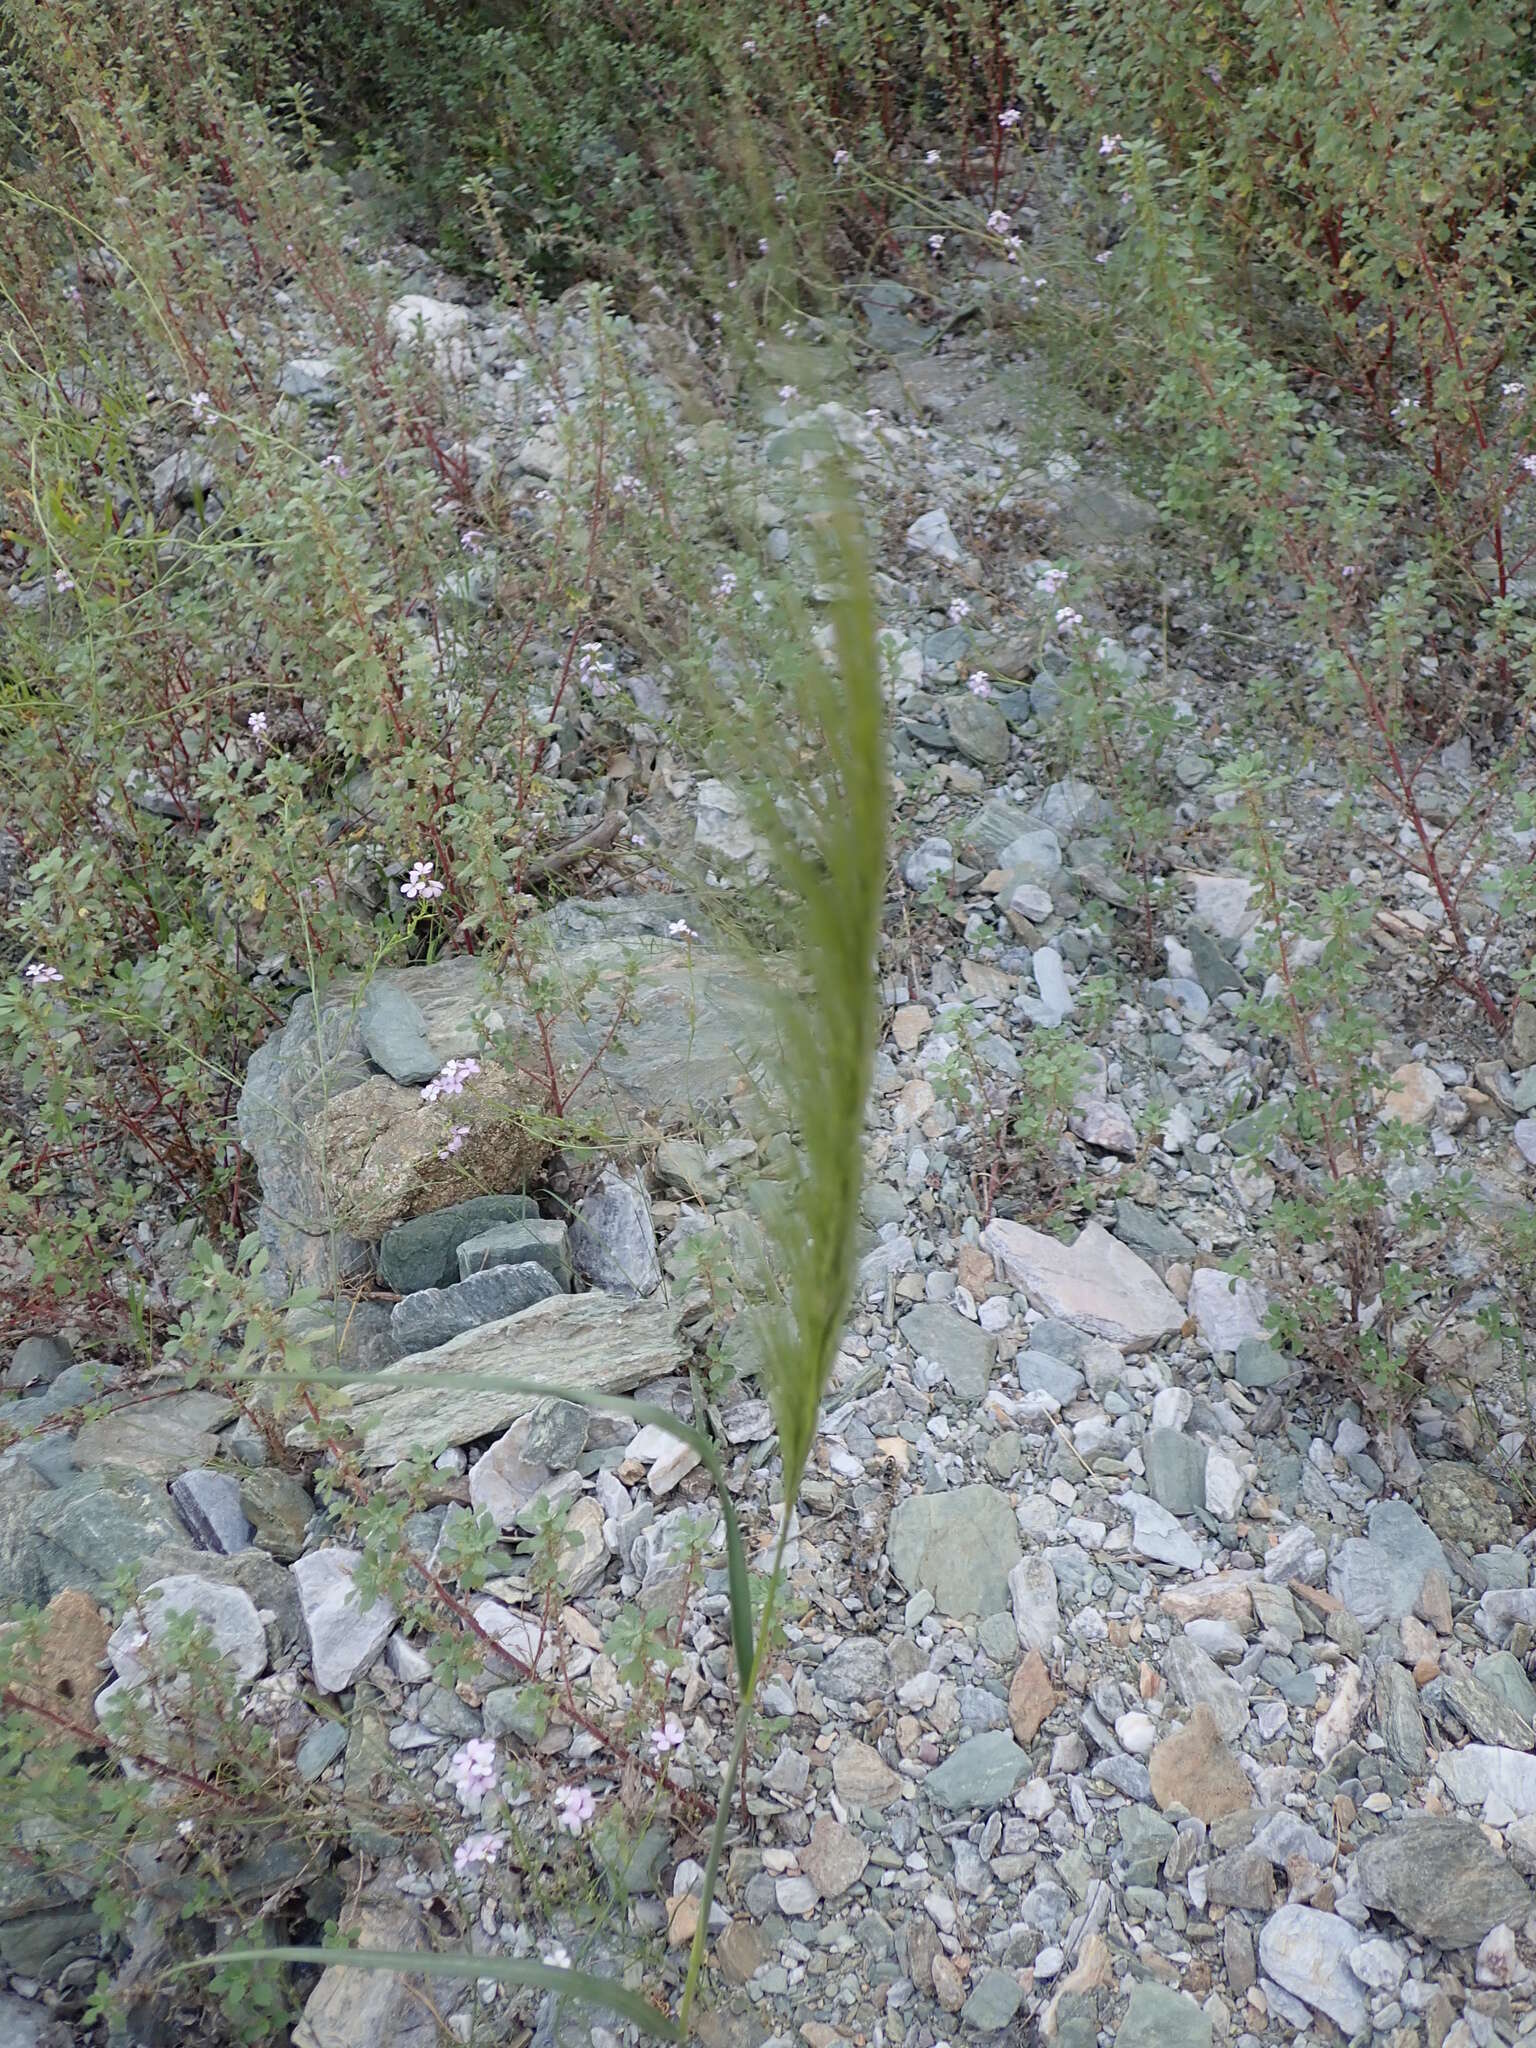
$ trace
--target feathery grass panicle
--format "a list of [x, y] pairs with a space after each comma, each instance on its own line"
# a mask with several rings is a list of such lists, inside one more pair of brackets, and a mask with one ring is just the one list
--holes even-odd
[[798, 1144], [798, 1169], [776, 1219], [785, 1296], [764, 1337], [762, 1374], [779, 1435], [786, 1516], [797, 1494], [851, 1289], [862, 1169], [862, 1133], [875, 1044], [874, 969], [884, 882], [888, 795], [873, 599], [851, 506], [837, 502], [830, 550], [839, 592], [833, 603], [833, 660], [802, 654], [796, 709], [815, 753], [815, 781], [796, 789], [790, 804], [774, 804], [770, 777], [756, 783], [757, 820], [773, 847], [777, 874], [798, 917], [797, 978], [772, 984], [779, 1029], [778, 1081]]

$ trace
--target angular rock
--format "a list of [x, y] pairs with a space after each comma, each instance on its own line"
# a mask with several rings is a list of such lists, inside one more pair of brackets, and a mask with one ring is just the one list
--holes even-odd
[[1056, 1576], [1048, 1558], [1037, 1554], [1020, 1560], [1008, 1574], [1008, 1587], [1013, 1615], [1020, 1643], [1042, 1656], [1049, 1654], [1061, 1629]]
[[1510, 1864], [1493, 1848], [1477, 1823], [1444, 1816], [1409, 1813], [1360, 1845], [1355, 1858], [1355, 1880], [1362, 1900], [1375, 1910], [1387, 1912], [1420, 1937], [1446, 1949], [1479, 1943], [1500, 1922], [1522, 1923], [1532, 1910], [1532, 1893]]
[[987, 1392], [997, 1352], [997, 1340], [944, 1303], [923, 1303], [903, 1317], [898, 1328], [914, 1352], [943, 1370], [957, 1398], [978, 1403]]
[[1088, 1332], [1128, 1349], [1147, 1346], [1183, 1326], [1184, 1311], [1148, 1264], [1110, 1236], [1097, 1222], [1088, 1224], [1071, 1247], [1014, 1221], [995, 1217], [982, 1234], [981, 1245], [1001, 1260], [1009, 1281], [1027, 1292], [1035, 1306]]
[[1348, 1958], [1360, 1941], [1360, 1932], [1339, 1916], [1296, 1904], [1285, 1904], [1266, 1923], [1259, 1937], [1260, 1966], [1283, 1990], [1331, 2018], [1348, 2038], [1369, 2026], [1369, 2007], [1364, 1987], [1350, 1968]]
[[1211, 1706], [1203, 1703], [1195, 1705], [1186, 1724], [1165, 1737], [1153, 1751], [1148, 1764], [1152, 1793], [1160, 1809], [1179, 1806], [1209, 1825], [1231, 1813], [1244, 1812], [1253, 1804], [1253, 1790], [1235, 1755], [1227, 1748]]
[[1263, 1852], [1250, 1845], [1236, 1849], [1216, 1858], [1209, 1868], [1207, 1879], [1207, 1899], [1211, 1905], [1257, 1912], [1269, 1912], [1275, 1903], [1275, 1885], [1272, 1863]]
[[574, 1598], [591, 1588], [604, 1574], [610, 1553], [604, 1534], [604, 1515], [596, 1499], [585, 1497], [575, 1501], [566, 1515], [563, 1546], [558, 1564], [560, 1584], [567, 1597]]
[[1019, 1665], [1011, 1682], [1008, 1700], [1009, 1722], [1016, 1741], [1025, 1746], [1032, 1742], [1054, 1707], [1056, 1698], [1047, 1668], [1039, 1652], [1032, 1648]]
[[1475, 1617], [1478, 1628], [1487, 1639], [1497, 1644], [1507, 1643], [1515, 1627], [1522, 1625], [1536, 1627], [1536, 1588], [1493, 1588], [1483, 1594], [1479, 1602]]
[[891, 1688], [890, 1658], [884, 1646], [874, 1637], [852, 1637], [843, 1641], [817, 1669], [814, 1675], [815, 1688], [825, 1697], [842, 1704], [885, 1699]]
[[1214, 2033], [1211, 2019], [1192, 1998], [1167, 1986], [1145, 1981], [1134, 1984], [1128, 2009], [1115, 2036], [1115, 2048], [1211, 2048]]
[[1147, 1484], [1155, 1500], [1174, 1515], [1190, 1514], [1205, 1506], [1206, 1448], [1178, 1429], [1154, 1427], [1148, 1431], [1143, 1448]]
[[[469, 1987], [434, 1977], [396, 1975], [394, 1971], [362, 1971], [333, 1964], [322, 1973], [292, 2034], [293, 2048], [438, 2048], [445, 2034], [438, 2015], [447, 2020], [469, 1995]], [[400, 1951], [426, 1950], [432, 1946], [421, 1911], [380, 1880], [375, 1893], [347, 1911], [341, 1924], [361, 1948]]]
[[962, 566], [970, 560], [954, 533], [947, 511], [940, 506], [923, 514], [911, 523], [906, 532], [906, 543], [909, 548], [950, 566]]
[[1236, 1353], [1242, 1342], [1264, 1338], [1263, 1298], [1247, 1281], [1213, 1268], [1198, 1268], [1191, 1279], [1187, 1305], [1202, 1342], [1214, 1353]]
[[578, 1403], [554, 1399], [539, 1401], [526, 1418], [523, 1455], [531, 1462], [559, 1472], [571, 1469], [586, 1447], [589, 1430], [589, 1412]]
[[988, 1484], [972, 1484], [940, 1494], [918, 1494], [900, 1502], [891, 1514], [887, 1546], [893, 1572], [909, 1592], [928, 1590], [940, 1612], [955, 1618], [1003, 1612], [1009, 1605], [1008, 1576], [1022, 1555], [1015, 1514], [1006, 1496]]
[[234, 1418], [234, 1404], [222, 1396], [195, 1390], [151, 1403], [140, 1409], [122, 1410], [83, 1425], [75, 1434], [73, 1459], [79, 1467], [124, 1468], [139, 1476], [168, 1480], [186, 1468], [211, 1463], [220, 1448], [212, 1431]]
[[241, 1507], [251, 1525], [254, 1543], [283, 1564], [291, 1564], [302, 1552], [316, 1504], [299, 1481], [276, 1466], [266, 1466], [249, 1473], [241, 1483], [240, 1495]]
[[379, 1243], [378, 1274], [382, 1285], [403, 1295], [452, 1285], [460, 1279], [456, 1251], [460, 1244], [499, 1223], [525, 1221], [538, 1215], [536, 1203], [524, 1194], [479, 1196], [415, 1218], [387, 1233]]
[[1152, 1561], [1172, 1565], [1187, 1570], [1196, 1570], [1202, 1561], [1200, 1548], [1170, 1512], [1146, 1494], [1131, 1493], [1118, 1496], [1118, 1503], [1132, 1516], [1132, 1547], [1140, 1555]]
[[562, 1292], [569, 1292], [572, 1284], [572, 1261], [568, 1227], [558, 1220], [535, 1217], [519, 1222], [499, 1223], [459, 1243], [456, 1254], [460, 1283], [487, 1271], [529, 1263], [544, 1266]]
[[834, 1788], [845, 1805], [866, 1807], [879, 1812], [902, 1797], [906, 1788], [901, 1777], [885, 1763], [869, 1744], [849, 1738], [839, 1744], [833, 1755], [832, 1771]]
[[1164, 1669], [1186, 1707], [1207, 1706], [1224, 1741], [1237, 1741], [1249, 1718], [1249, 1704], [1236, 1680], [1226, 1675], [1187, 1633], [1173, 1637], [1164, 1656]]
[[[462, 1388], [433, 1385], [438, 1374], [504, 1376], [534, 1381], [561, 1397], [579, 1392], [623, 1392], [681, 1369], [685, 1362], [670, 1309], [659, 1300], [633, 1301], [606, 1294], [555, 1295], [514, 1316], [467, 1332], [430, 1351], [413, 1355], [392, 1368], [393, 1378], [364, 1381], [349, 1388], [344, 1412], [361, 1437], [363, 1464], [373, 1468], [391, 1465], [414, 1449], [429, 1448], [435, 1455], [447, 1446], [498, 1433], [541, 1398], [536, 1394], [514, 1394], [492, 1386]], [[308, 1430], [302, 1424], [290, 1433], [290, 1442], [307, 1442]]]
[[801, 1865], [824, 1899], [837, 1899], [862, 1877], [870, 1859], [869, 1851], [857, 1833], [828, 1816], [818, 1816], [810, 1841], [800, 1853]]
[[253, 1532], [242, 1505], [240, 1480], [230, 1475], [204, 1469], [197, 1469], [182, 1474], [171, 1483], [170, 1493], [197, 1547], [230, 1556], [250, 1545]]
[[996, 2033], [1012, 2023], [1022, 2002], [1023, 1992], [1017, 1977], [1006, 1970], [993, 1968], [986, 1971], [975, 1984], [961, 2009], [961, 2017], [969, 2026], [982, 2033]]
[[1293, 1376], [1296, 1368], [1291, 1360], [1262, 1338], [1249, 1336], [1242, 1339], [1237, 1346], [1235, 1361], [1235, 1376], [1239, 1385], [1252, 1389], [1262, 1389], [1278, 1385]]
[[1475, 1742], [1529, 1751], [1536, 1746], [1536, 1733], [1530, 1720], [1509, 1704], [1505, 1697], [1462, 1669], [1446, 1671], [1441, 1681], [1441, 1697]]
[[1423, 1772], [1427, 1763], [1427, 1749], [1424, 1726], [1413, 1679], [1401, 1664], [1387, 1658], [1378, 1666], [1376, 1675], [1375, 1706], [1378, 1728], [1394, 1760], [1405, 1770], [1415, 1775]]
[[1433, 1068], [1422, 1062], [1413, 1062], [1395, 1068], [1381, 1103], [1381, 1116], [1385, 1119], [1401, 1122], [1415, 1128], [1425, 1126], [1433, 1115], [1436, 1105], [1445, 1093], [1445, 1085]]
[[579, 1204], [570, 1231], [571, 1250], [577, 1270], [594, 1287], [642, 1296], [654, 1294], [662, 1278], [651, 1206], [642, 1184], [606, 1167], [598, 1184]]
[[379, 1074], [329, 1100], [313, 1119], [325, 1212], [343, 1232], [370, 1242], [408, 1218], [457, 1200], [467, 1186], [519, 1188], [533, 1178], [551, 1149], [540, 1116], [542, 1101], [535, 1085], [523, 1072], [485, 1060], [457, 1094], [428, 1101], [425, 1090], [405, 1087]]
[[1482, 1744], [1470, 1744], [1459, 1749], [1442, 1752], [1436, 1763], [1437, 1772], [1453, 1797], [1462, 1805], [1475, 1806], [1490, 1800], [1511, 1810], [1517, 1817], [1536, 1813], [1536, 1756], [1518, 1750]]
[[313, 1552], [297, 1560], [290, 1568], [298, 1589], [304, 1621], [308, 1631], [316, 1686], [320, 1691], [334, 1693], [348, 1688], [373, 1663], [393, 1630], [397, 1617], [391, 1602], [381, 1597], [362, 1605], [355, 1596], [354, 1579], [363, 1554], [337, 1546]]
[[1151, 1257], [1185, 1259], [1195, 1254], [1196, 1246], [1183, 1232], [1154, 1213], [1120, 1197], [1115, 1204], [1115, 1236], [1135, 1252]]
[[561, 1292], [560, 1285], [546, 1265], [530, 1262], [491, 1265], [448, 1287], [426, 1289], [405, 1296], [392, 1308], [390, 1320], [392, 1347], [398, 1358], [431, 1351], [453, 1339], [516, 1315]]
[[1009, 759], [1011, 734], [1006, 716], [997, 704], [970, 694], [950, 698], [945, 708], [946, 723], [955, 747], [967, 759], [983, 767], [1004, 767]]
[[433, 1080], [443, 1064], [431, 1047], [424, 1016], [414, 1000], [401, 989], [383, 980], [372, 983], [363, 1004], [361, 1027], [364, 1046], [373, 1062], [398, 1084], [419, 1087]]
[[[108, 1654], [109, 1631], [95, 1601], [85, 1593], [71, 1588], [55, 1595], [44, 1611], [36, 1655], [23, 1663], [18, 1661], [11, 1667], [10, 1682], [20, 1698], [35, 1700], [78, 1727], [90, 1729], [89, 1703], [101, 1688]], [[28, 1733], [40, 1744], [61, 1744], [72, 1740], [67, 1731], [38, 1718]], [[3, 1888], [0, 1884], [0, 1915], [4, 1911]], [[5, 2034], [0, 2028], [0, 2048]]]
[[254, 1601], [242, 1590], [195, 1574], [183, 1573], [163, 1577], [146, 1586], [107, 1642], [107, 1654], [120, 1680], [131, 1687], [141, 1684], [164, 1656], [166, 1639], [176, 1621], [184, 1617], [197, 1624], [208, 1637], [216, 1654], [243, 1684], [261, 1675], [268, 1663], [267, 1635]]
[[1475, 1676], [1488, 1690], [1497, 1694], [1524, 1720], [1536, 1725], [1536, 1688], [1531, 1682], [1522, 1663], [1510, 1653], [1501, 1651], [1481, 1656], [1475, 1664]]
[[1065, 1407], [1083, 1389], [1084, 1379], [1080, 1371], [1045, 1353], [1032, 1350], [1019, 1355], [1015, 1362], [1014, 1371], [1021, 1390], [1043, 1392]]
[[1402, 1501], [1384, 1501], [1373, 1506], [1367, 1520], [1368, 1537], [1349, 1539], [1339, 1545], [1330, 1562], [1328, 1576], [1329, 1588], [1367, 1632], [1385, 1621], [1396, 1623], [1415, 1610], [1427, 1571], [1439, 1570], [1449, 1582], [1450, 1568], [1440, 1541], [1412, 1508]]
[[1029, 1768], [1029, 1757], [1005, 1731], [991, 1730], [963, 1742], [943, 1763], [929, 1773], [923, 1788], [932, 1799], [949, 1811], [996, 1807], [1006, 1800]]

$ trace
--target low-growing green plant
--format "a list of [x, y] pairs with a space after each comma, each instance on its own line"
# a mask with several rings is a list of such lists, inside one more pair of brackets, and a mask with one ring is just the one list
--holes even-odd
[[1369, 907], [1352, 886], [1312, 890], [1310, 907], [1302, 908], [1297, 878], [1289, 872], [1268, 810], [1275, 791], [1265, 771], [1251, 757], [1231, 769], [1241, 850], [1254, 876], [1260, 921], [1252, 946], [1255, 967], [1266, 975], [1263, 991], [1243, 1004], [1242, 1020], [1289, 1047], [1289, 1081], [1249, 1118], [1245, 1149], [1272, 1165], [1281, 1184], [1267, 1217], [1285, 1283], [1271, 1303], [1271, 1328], [1300, 1355], [1370, 1383], [1394, 1399], [1423, 1372], [1429, 1341], [1462, 1293], [1445, 1260], [1480, 1211], [1468, 1176], [1424, 1172], [1425, 1134], [1394, 1116], [1388, 1071], [1382, 1060], [1386, 1024], [1370, 993]]

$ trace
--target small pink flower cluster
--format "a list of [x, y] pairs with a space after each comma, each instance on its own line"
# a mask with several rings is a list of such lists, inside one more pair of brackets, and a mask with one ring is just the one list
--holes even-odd
[[505, 1844], [506, 1836], [501, 1833], [487, 1831], [470, 1835], [455, 1848], [454, 1855], [455, 1873], [462, 1876], [475, 1867], [493, 1865]]
[[1034, 587], [1037, 593], [1043, 596], [1053, 596], [1063, 588], [1069, 579], [1069, 571], [1056, 565], [1049, 565], [1036, 573], [1034, 579]]
[[472, 1814], [479, 1813], [486, 1796], [494, 1787], [496, 1779], [495, 1744], [491, 1739], [471, 1739], [458, 1749], [450, 1759], [449, 1780], [464, 1811]]
[[455, 1126], [444, 1146], [440, 1148], [437, 1154], [439, 1161], [445, 1162], [460, 1152], [471, 1130], [471, 1126]]
[[401, 886], [401, 892], [404, 898], [426, 902], [444, 895], [445, 884], [434, 876], [434, 863], [430, 861], [418, 861], [412, 865], [407, 879]]
[[456, 1097], [463, 1093], [467, 1081], [480, 1074], [482, 1070], [478, 1059], [468, 1057], [448, 1061], [436, 1077], [421, 1089], [421, 1099], [424, 1104], [434, 1103], [441, 1099]]
[[986, 671], [977, 670], [968, 677], [967, 687], [971, 694], [979, 698], [988, 698], [991, 694], [991, 683]]
[[579, 679], [587, 688], [594, 699], [601, 699], [609, 694], [614, 673], [614, 663], [603, 658], [603, 647], [601, 642], [589, 642], [582, 645], [579, 651], [577, 667]]
[[664, 1761], [669, 1752], [682, 1749], [685, 1741], [685, 1734], [678, 1717], [668, 1714], [661, 1725], [649, 1730], [649, 1738], [654, 1758], [659, 1762]]
[[595, 1799], [589, 1788], [582, 1786], [562, 1786], [555, 1791], [556, 1825], [573, 1836], [580, 1836], [584, 1826], [595, 1816]]
[[31, 962], [23, 969], [24, 977], [34, 990], [47, 985], [61, 984], [64, 978], [62, 972], [51, 964], [42, 962]]

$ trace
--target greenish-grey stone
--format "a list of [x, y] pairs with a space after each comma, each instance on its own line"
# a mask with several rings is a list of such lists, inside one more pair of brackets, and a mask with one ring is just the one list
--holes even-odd
[[1115, 2038], [1115, 2048], [1212, 2048], [1213, 2022], [1191, 1998], [1173, 1989], [1153, 1983], [1140, 1983], [1134, 1987], [1128, 2009]]
[[981, 2032], [996, 2032], [1007, 2026], [1014, 2018], [1022, 2001], [1022, 1990], [1016, 1978], [1005, 1970], [991, 1969], [981, 1977], [962, 2008], [962, 2017], [967, 2024]]
[[417, 1004], [403, 991], [387, 983], [374, 982], [365, 997], [360, 1021], [364, 1046], [374, 1063], [401, 1085], [422, 1085], [432, 1080], [444, 1064], [432, 1050], [426, 1020]]
[[508, 1686], [493, 1689], [483, 1700], [482, 1715], [485, 1735], [496, 1737], [514, 1735], [531, 1745], [541, 1740], [547, 1731], [549, 1720], [549, 1700], [542, 1689], [534, 1686]]
[[999, 767], [1005, 765], [1009, 757], [1010, 735], [1006, 717], [995, 704], [970, 694], [951, 698], [946, 707], [946, 718], [950, 737], [960, 753], [977, 765]]
[[311, 1731], [300, 1744], [295, 1756], [295, 1766], [300, 1776], [307, 1781], [314, 1781], [347, 1747], [348, 1733], [345, 1722], [327, 1720]]
[[893, 1571], [908, 1592], [929, 1591], [938, 1610], [951, 1617], [980, 1616], [1002, 1611], [1010, 1605], [1006, 1578], [1022, 1555], [1015, 1513], [1006, 1496], [988, 1484], [976, 1483], [939, 1494], [911, 1496], [892, 1512], [887, 1547]]
[[484, 1271], [500, 1267], [532, 1263], [545, 1267], [563, 1291], [569, 1292], [572, 1285], [572, 1263], [567, 1226], [557, 1219], [534, 1218], [498, 1223], [460, 1242], [456, 1254], [459, 1281], [465, 1281]]
[[282, 1563], [291, 1564], [301, 1555], [315, 1507], [310, 1494], [296, 1478], [273, 1465], [254, 1469], [241, 1481], [240, 1504], [253, 1530], [255, 1543]]
[[1155, 1426], [1148, 1432], [1143, 1449], [1148, 1488], [1157, 1502], [1171, 1513], [1179, 1515], [1192, 1513], [1203, 1508], [1207, 1454], [1204, 1446], [1179, 1430]]
[[915, 1352], [941, 1368], [958, 1398], [978, 1403], [986, 1394], [997, 1353], [997, 1339], [944, 1303], [923, 1303], [909, 1312], [900, 1322], [900, 1332]]
[[474, 1198], [412, 1219], [385, 1234], [380, 1246], [378, 1269], [381, 1284], [402, 1294], [451, 1285], [459, 1280], [457, 1251], [460, 1244], [499, 1223], [524, 1221], [538, 1215], [534, 1200], [520, 1194], [495, 1194]]
[[969, 1739], [927, 1777], [924, 1788], [934, 1801], [950, 1811], [995, 1807], [1008, 1798], [1029, 1767], [1029, 1757], [1005, 1730], [991, 1730]]
[[1005, 1431], [989, 1440], [985, 1455], [987, 1470], [992, 1477], [1005, 1481], [1012, 1478], [1019, 1469], [1022, 1453], [1022, 1439], [1018, 1431]]
[[1497, 1694], [1519, 1715], [1529, 1722], [1536, 1724], [1536, 1691], [1519, 1660], [1508, 1651], [1500, 1651], [1479, 1657], [1474, 1666], [1475, 1677], [1487, 1688]]
[[1149, 1806], [1128, 1805], [1119, 1812], [1119, 1827], [1122, 1847], [1126, 1858], [1126, 1883], [1133, 1885], [1153, 1885], [1169, 1851], [1177, 1840], [1176, 1830], [1162, 1815]]
[[1115, 1203], [1114, 1236], [1139, 1254], [1155, 1257], [1180, 1258], [1191, 1256], [1196, 1250], [1194, 1243], [1177, 1227], [1128, 1199], [1122, 1198]]
[[1195, 978], [1208, 997], [1214, 998], [1225, 991], [1242, 992], [1245, 985], [1241, 974], [1226, 957], [1217, 941], [1202, 926], [1193, 925], [1186, 934], [1186, 943], [1194, 964]]
[[655, 1890], [659, 1870], [671, 1847], [670, 1834], [660, 1823], [654, 1822], [632, 1841], [621, 1823], [615, 1823], [607, 1827], [599, 1827], [592, 1835], [592, 1855], [611, 1892], [617, 1897], [631, 1897]]
[[1261, 1338], [1245, 1337], [1238, 1345], [1235, 1362], [1235, 1376], [1240, 1385], [1250, 1388], [1266, 1388], [1275, 1386], [1290, 1377], [1294, 1369], [1292, 1362]]
[[984, 1618], [980, 1624], [978, 1634], [980, 1645], [994, 1661], [1007, 1667], [1010, 1673], [1017, 1662], [1019, 1650], [1018, 1629], [1011, 1612], [1000, 1612]]

